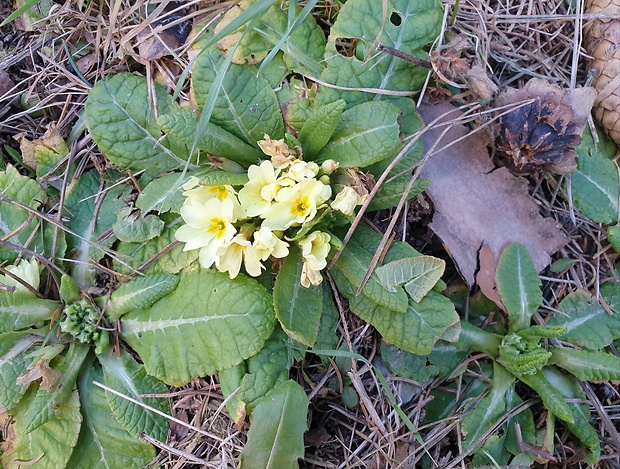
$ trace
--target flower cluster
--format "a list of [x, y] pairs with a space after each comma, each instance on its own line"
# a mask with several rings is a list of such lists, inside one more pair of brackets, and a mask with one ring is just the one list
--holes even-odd
[[205, 268], [215, 267], [222, 272], [228, 272], [231, 278], [238, 276], [242, 263], [250, 276], [259, 276], [264, 268], [263, 262], [269, 258], [282, 259], [288, 255], [291, 239], [295, 238], [302, 254], [303, 264], [301, 284], [307, 287], [320, 284], [322, 280], [320, 271], [326, 267], [331, 238], [330, 234], [317, 230], [311, 231], [302, 238], [288, 236], [295, 230], [309, 231], [326, 209], [337, 210], [350, 217], [354, 212], [355, 207], [365, 200], [353, 188], [345, 186], [330, 203], [332, 192], [329, 177], [339, 165], [331, 159], [320, 165], [299, 159], [283, 140], [272, 140], [266, 135], [264, 140], [258, 142], [263, 152], [271, 158], [248, 168], [248, 181], [238, 191], [230, 185], [207, 186], [194, 176], [183, 187], [186, 199], [180, 213], [185, 223], [175, 232], [176, 239], [185, 243], [184, 251], [199, 249], [199, 262]]

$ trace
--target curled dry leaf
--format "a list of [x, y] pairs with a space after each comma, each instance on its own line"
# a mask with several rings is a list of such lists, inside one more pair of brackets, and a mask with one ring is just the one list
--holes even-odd
[[170, 2], [165, 8], [160, 19], [156, 20], [137, 35], [138, 47], [140, 58], [147, 61], [159, 59], [165, 56], [172, 55], [172, 52], [184, 44], [188, 38], [192, 25], [191, 20], [182, 20], [185, 14], [185, 10], [179, 10], [182, 2]]
[[597, 93], [593, 88], [563, 89], [544, 80], [532, 79], [521, 89], [507, 88], [497, 98], [494, 105], [498, 108], [515, 105], [514, 109], [508, 110], [502, 109], [495, 143], [497, 153], [505, 158], [507, 166], [516, 172], [523, 174], [531, 173], [538, 170], [543, 170], [558, 174], [566, 174], [575, 171], [577, 154], [574, 149], [581, 141], [581, 136]]
[[[435, 212], [430, 227], [440, 238], [455, 262], [462, 276], [470, 286], [474, 284], [474, 277], [479, 264], [478, 255], [481, 246], [486, 244], [496, 260], [508, 244], [518, 242], [526, 246], [539, 272], [551, 262], [551, 255], [567, 243], [568, 239], [554, 220], [541, 217], [537, 204], [529, 197], [527, 180], [513, 176], [507, 168], [494, 169], [485, 141], [479, 134], [468, 135], [469, 131], [465, 126], [456, 124], [452, 126], [437, 144], [437, 149], [424, 165], [420, 177], [431, 180], [427, 193], [434, 204]], [[421, 105], [419, 111], [426, 124], [443, 115], [440, 123], [446, 124], [461, 116], [460, 112], [449, 103]], [[425, 148], [429, 149], [438, 141], [444, 128], [435, 126], [423, 134]], [[450, 144], [449, 148], [441, 148]]]
[[599, 94], [594, 104], [593, 112], [594, 116], [607, 133], [616, 143], [620, 146], [620, 19], [618, 15], [620, 8], [620, 0], [587, 0], [585, 13], [591, 15], [601, 15], [601, 17], [587, 22], [584, 27], [585, 41], [585, 46], [592, 59], [589, 67], [597, 72], [594, 85]]
[[498, 92], [498, 87], [491, 79], [484, 68], [477, 64], [470, 65], [469, 61], [462, 57], [462, 51], [468, 48], [472, 48], [467, 37], [463, 35], [459, 35], [452, 39], [448, 44], [437, 49], [429, 54], [429, 60], [434, 71], [443, 82], [462, 89], [467, 87], [475, 98], [485, 102], [492, 100]]

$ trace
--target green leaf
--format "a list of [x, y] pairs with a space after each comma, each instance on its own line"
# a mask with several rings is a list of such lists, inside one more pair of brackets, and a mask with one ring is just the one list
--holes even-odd
[[78, 392], [69, 388], [66, 398], [55, 407], [54, 412], [46, 423], [31, 431], [25, 431], [23, 427], [28, 407], [29, 398], [34, 390], [28, 393], [12, 415], [17, 421], [13, 446], [13, 451], [6, 451], [0, 458], [0, 462], [5, 469], [16, 469], [24, 467], [24, 462], [36, 460], [36, 469], [56, 469], [66, 467], [68, 461], [77, 442], [82, 418], [80, 411], [80, 404]]
[[[266, 341], [264, 346], [258, 353], [239, 365], [219, 372], [218, 376], [224, 396], [227, 400], [227, 409], [237, 425], [245, 419], [246, 413], [250, 414], [254, 408], [257, 400], [269, 392], [279, 383], [288, 380], [288, 351], [287, 336], [280, 328], [276, 328], [272, 336]], [[231, 396], [238, 388], [238, 392]]]
[[523, 382], [537, 393], [549, 411], [557, 417], [569, 424], [576, 423], [570, 407], [565, 401], [563, 396], [549, 381], [545, 372], [551, 367], [546, 367], [534, 374], [524, 374], [518, 377]]
[[617, 149], [614, 143], [599, 133], [599, 145], [595, 145], [590, 130], [586, 129], [583, 134], [583, 141], [576, 149], [578, 155], [576, 172], [570, 176], [571, 192], [574, 204], [581, 213], [595, 222], [610, 225], [617, 223], [618, 219], [620, 195], [620, 178], [617, 165], [613, 159]]
[[[595, 466], [599, 459], [600, 455], [600, 447], [599, 434], [590, 423], [590, 406], [587, 404], [582, 404], [577, 402], [568, 402], [568, 406], [572, 413], [573, 422], [565, 421], [567, 427], [586, 447], [588, 451], [584, 459], [590, 465]], [[586, 399], [586, 395], [578, 381], [554, 367], [550, 366], [543, 369], [545, 380], [553, 391], [566, 399], [573, 400], [577, 399], [583, 401]]]
[[289, 254], [285, 259], [277, 275], [273, 295], [275, 314], [282, 327], [288, 336], [308, 346], [314, 346], [319, 330], [323, 295], [321, 286], [310, 288], [306, 288], [301, 285], [301, 276], [303, 261], [299, 248], [294, 244], [290, 246]]
[[[598, 350], [612, 343], [615, 339], [620, 338], [620, 311], [610, 315], [595, 298], [585, 291], [576, 291], [566, 296], [559, 305], [557, 309], [564, 314], [556, 313], [549, 318], [547, 325], [552, 326], [558, 325], [566, 327], [567, 331], [562, 337], [563, 340], [578, 346]], [[611, 288], [606, 285], [601, 288], [601, 294], [605, 299], [613, 293]]]
[[[169, 391], [168, 387], [160, 381], [151, 376], [147, 375], [144, 366], [137, 363], [129, 353], [122, 351], [120, 357], [116, 355], [100, 354], [98, 358], [103, 368], [105, 385], [124, 395], [167, 414], [170, 414], [170, 404], [168, 398], [142, 398], [143, 394], [164, 394]], [[141, 431], [160, 441], [166, 441], [170, 421], [164, 417], [142, 407], [110, 392], [106, 391], [106, 396], [109, 405], [116, 419], [127, 432], [137, 438]]]
[[[415, 143], [389, 172], [379, 191], [373, 198], [368, 208], [369, 212], [392, 207], [399, 203], [411, 180], [414, 164], [422, 157], [423, 144], [420, 138]], [[401, 133], [407, 136], [413, 135], [423, 127], [423, 122], [416, 110], [416, 104], [411, 98], [398, 98], [389, 100], [401, 110], [402, 116], [400, 121]], [[392, 158], [387, 158], [366, 168], [377, 180], [383, 173], [392, 162]], [[423, 192], [430, 185], [428, 180], [417, 179], [407, 196], [408, 200]]]
[[610, 226], [608, 228], [607, 237], [610, 244], [616, 253], [620, 253], [620, 226]]
[[364, 167], [394, 155], [401, 146], [398, 118], [400, 112], [398, 108], [387, 102], [376, 101], [360, 104], [344, 112], [329, 142], [318, 155], [317, 160], [322, 161], [332, 159], [338, 162], [341, 167]]
[[[370, 2], [363, 0], [349, 0], [342, 7], [335, 22], [330, 30], [325, 56], [326, 69], [321, 75], [321, 79], [329, 83], [349, 88], [376, 88], [384, 90], [409, 91], [420, 89], [428, 71], [407, 61], [376, 50], [376, 46], [380, 43], [387, 45], [407, 54], [423, 58], [427, 57], [425, 46], [433, 42], [441, 30], [443, 12], [441, 2], [437, 0], [420, 0], [413, 2], [406, 0], [389, 0], [385, 2]], [[324, 88], [319, 96], [322, 102], [330, 102], [342, 97], [350, 107], [361, 102], [376, 99], [374, 93]], [[343, 57], [335, 45], [343, 39], [353, 39], [356, 45], [355, 57]]]
[[240, 457], [241, 461], [240, 469], [290, 469], [298, 467], [297, 459], [304, 456], [304, 448], [303, 435], [306, 430], [307, 411], [309, 402], [304, 390], [295, 382], [290, 380], [279, 384], [269, 393], [258, 401], [251, 417], [251, 425], [246, 445]]
[[540, 279], [527, 250], [524, 246], [518, 243], [512, 243], [505, 248], [498, 262], [496, 277], [498, 291], [507, 310], [509, 318], [509, 328], [512, 333], [530, 326], [531, 318], [543, 301]]
[[152, 275], [147, 275], [124, 283], [116, 290], [112, 294], [109, 301], [105, 306], [107, 316], [109, 320], [113, 321], [130, 311], [150, 307], [157, 301], [172, 292], [178, 284], [179, 279], [176, 275], [162, 274], [156, 274]]
[[118, 219], [112, 227], [115, 235], [120, 241], [129, 242], [145, 242], [160, 235], [165, 225], [163, 221], [155, 215], [151, 215], [141, 216], [139, 212], [134, 212], [130, 207], [126, 207], [117, 212]]
[[362, 307], [365, 302], [370, 310], [392, 311], [399, 314], [404, 314], [407, 310], [407, 296], [403, 288], [398, 287], [395, 292], [388, 291], [378, 280], [376, 273], [373, 273], [358, 297], [357, 290], [361, 284], [372, 259], [371, 255], [360, 245], [356, 241], [350, 240], [331, 270], [339, 290], [349, 299], [358, 299], [357, 304]]
[[415, 302], [420, 302], [439, 280], [443, 274], [445, 269], [445, 262], [441, 259], [430, 256], [421, 255], [415, 257], [398, 259], [378, 267], [375, 271], [381, 283], [390, 291], [396, 291], [395, 287], [404, 285], [405, 290]]
[[[184, 246], [176, 241], [174, 234], [180, 225], [181, 217], [173, 216], [166, 219], [167, 224], [161, 235], [145, 243], [118, 243], [117, 252], [122, 255], [128, 256], [133, 259], [126, 262], [135, 269], [141, 268], [141, 271], [148, 274], [165, 273], [176, 274], [193, 263], [198, 257], [198, 250], [183, 251]], [[115, 262], [115, 270], [124, 274], [128, 274], [132, 272], [119, 262]], [[146, 268], [141, 267], [146, 264]]]
[[72, 343], [64, 356], [64, 360], [57, 369], [62, 373], [62, 377], [50, 391], [46, 391], [41, 388], [38, 389], [35, 396], [28, 401], [28, 408], [25, 413], [20, 427], [25, 433], [29, 433], [54, 418], [56, 414], [56, 409], [67, 399], [73, 388], [82, 365], [90, 349], [87, 345]]
[[[231, 65], [225, 77], [211, 117], [211, 122], [221, 127], [244, 141], [253, 145], [257, 141], [263, 139], [265, 133], [273, 139], [283, 138], [285, 129], [279, 104], [275, 93], [267, 81], [247, 67], [236, 65]], [[201, 54], [194, 64], [192, 85], [199, 108], [204, 106], [210, 89], [215, 79], [217, 71], [223, 61], [220, 52], [210, 50]]]
[[34, 343], [42, 338], [29, 333], [29, 331], [15, 332], [0, 334], [0, 414], [12, 409], [20, 400], [29, 387], [26, 385], [18, 384], [16, 380], [27, 368], [32, 362], [32, 358], [28, 358], [26, 355], [30, 350]]
[[480, 402], [474, 409], [474, 410], [463, 419], [462, 430], [465, 437], [464, 444], [464, 450], [469, 450], [471, 446], [475, 443], [503, 417], [506, 407], [506, 403], [505, 398], [508, 391], [514, 384], [515, 377], [497, 363], [493, 361], [493, 370], [492, 387], [490, 391]]
[[[246, 167], [266, 157], [261, 151], [245, 142], [231, 133], [209, 122], [197, 142], [197, 148], [211, 155], [218, 156], [230, 159]], [[156, 121], [164, 133], [173, 134], [190, 147], [193, 143], [198, 129], [198, 121], [194, 112], [188, 109], [178, 108], [174, 113], [161, 115]]]
[[93, 380], [102, 383], [104, 379], [103, 373], [97, 364], [86, 367], [79, 380], [79, 388], [84, 420], [77, 445], [65, 469], [109, 469], [113, 468], [134, 469], [140, 469], [149, 464], [156, 456], [154, 448], [142, 438], [137, 438], [128, 433], [115, 418], [103, 389], [93, 384]]
[[[314, 346], [315, 349], [320, 350], [331, 350], [337, 347], [339, 339], [336, 330], [340, 319], [340, 315], [332, 294], [331, 288], [323, 287], [322, 290], [323, 296], [319, 330]], [[324, 360], [324, 364], [329, 363], [325, 357], [320, 358]]]
[[612, 354], [585, 350], [577, 350], [564, 347], [555, 347], [551, 348], [552, 356], [549, 363], [554, 364], [564, 369], [583, 381], [601, 382], [602, 381], [612, 380], [616, 381], [620, 380], [620, 358]]
[[76, 302], [80, 298], [81, 294], [81, 290], [77, 284], [69, 275], [64, 274], [61, 276], [60, 289], [60, 296], [64, 304], [70, 304]]
[[149, 89], [146, 79], [129, 73], [118, 73], [98, 82], [91, 90], [85, 105], [85, 121], [92, 137], [106, 157], [119, 168], [135, 171], [146, 170], [151, 176], [184, 166], [189, 152], [186, 146], [169, 138], [161, 139], [161, 133], [156, 122], [156, 116], [166, 114], [176, 104], [160, 84], [154, 83], [155, 96], [157, 104], [157, 109], [150, 108]]
[[59, 309], [60, 303], [56, 301], [38, 298], [28, 291], [21, 291], [9, 292], [4, 290], [0, 290], [0, 333], [28, 328], [29, 327], [36, 326], [43, 322], [51, 319], [55, 311]]
[[320, 107], [313, 113], [309, 117], [299, 132], [298, 138], [303, 148], [303, 155], [305, 160], [313, 160], [324, 146], [327, 144], [337, 127], [344, 109], [346, 105], [346, 101], [340, 99]]
[[[53, 237], [53, 227], [44, 222], [38, 217], [32, 215], [29, 211], [10, 202], [14, 201], [35, 210], [47, 202], [47, 195], [36, 181], [27, 176], [22, 176], [12, 165], [7, 165], [6, 170], [0, 172], [0, 237], [9, 242], [18, 246], [22, 246], [48, 257], [52, 257]], [[7, 261], [12, 262], [17, 258], [18, 252], [13, 248], [0, 246], [0, 261]], [[64, 255], [64, 234], [61, 230], [58, 239], [57, 254]]]
[[391, 371], [401, 377], [423, 383], [436, 376], [444, 376], [453, 371], [467, 356], [466, 352], [459, 351], [452, 345], [445, 344], [435, 345], [429, 355], [419, 355], [407, 352], [389, 344], [383, 343], [381, 346], [381, 355]]
[[179, 173], [170, 173], [151, 181], [142, 191], [138, 196], [135, 206], [145, 214], [155, 210], [159, 213], [164, 213], [172, 210], [178, 212], [184, 201], [180, 188], [189, 179], [187, 174], [185, 178]]
[[71, 256], [76, 262], [72, 270], [72, 278], [80, 285], [84, 287], [91, 287], [95, 277], [93, 262], [98, 262], [104, 255], [103, 248], [112, 245], [113, 238], [106, 241], [100, 241], [99, 237], [111, 228], [116, 221], [116, 212], [125, 207], [126, 203], [122, 200], [129, 195], [130, 189], [122, 184], [105, 191], [99, 173], [95, 170], [91, 170], [75, 180], [67, 190], [65, 201], [65, 209], [66, 225], [74, 234], [67, 234], [67, 243]]
[[269, 293], [253, 279], [241, 275], [231, 280], [228, 275], [212, 270], [201, 270], [179, 274], [179, 282], [174, 292], [161, 299], [150, 308], [131, 312], [125, 315], [121, 322], [122, 336], [143, 360], [148, 373], [171, 385], [182, 385], [199, 376], [204, 376], [236, 365], [259, 351], [273, 331], [275, 320]]

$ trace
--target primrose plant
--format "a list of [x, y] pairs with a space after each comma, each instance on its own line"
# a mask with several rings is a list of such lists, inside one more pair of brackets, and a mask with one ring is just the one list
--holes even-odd
[[[496, 275], [496, 283], [503, 310], [507, 313], [508, 327], [503, 333], [489, 332], [463, 321], [458, 347], [472, 351], [486, 353], [493, 361], [492, 370], [486, 370], [492, 386], [476, 407], [463, 419], [464, 450], [473, 454], [476, 464], [524, 465], [529, 467], [533, 462], [543, 463], [553, 459], [555, 419], [559, 418], [586, 449], [586, 462], [594, 465], [601, 455], [598, 433], [590, 423], [590, 410], [588, 405], [581, 402], [587, 398], [578, 380], [595, 382], [620, 379], [620, 360], [617, 356], [602, 350], [620, 337], [619, 319], [620, 286], [613, 281], [601, 286], [600, 294], [607, 304], [616, 311], [610, 315], [598, 301], [586, 292], [579, 291], [568, 295], [544, 325], [532, 325], [530, 321], [543, 302], [540, 279], [525, 247], [519, 244], [512, 244], [506, 247], [499, 260]], [[532, 412], [516, 393], [515, 385], [517, 381], [525, 384], [542, 400], [548, 412], [543, 429], [537, 432]], [[478, 393], [484, 392], [484, 388], [474, 386]]]

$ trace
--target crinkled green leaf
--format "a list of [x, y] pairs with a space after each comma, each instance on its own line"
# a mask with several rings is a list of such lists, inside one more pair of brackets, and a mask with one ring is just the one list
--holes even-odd
[[[47, 201], [47, 195], [36, 181], [27, 176], [22, 176], [12, 165], [7, 165], [6, 169], [0, 172], [0, 198], [8, 199], [7, 201], [0, 199], [0, 237], [18, 246], [22, 246], [51, 258], [54, 245], [54, 228], [29, 211], [10, 202], [14, 201], [35, 210]], [[0, 246], [0, 261], [6, 261], [13, 262], [18, 255], [18, 251], [10, 247]], [[64, 239], [64, 233], [61, 229], [57, 236], [56, 254], [62, 256], [66, 247]]]
[[62, 373], [62, 377], [50, 391], [46, 391], [41, 388], [38, 389], [35, 396], [28, 400], [28, 408], [25, 412], [21, 427], [25, 433], [29, 433], [43, 425], [51, 420], [55, 417], [57, 408], [67, 399], [73, 388], [82, 365], [90, 348], [86, 345], [72, 343], [64, 356], [64, 361], [58, 366], [58, 370]]
[[93, 364], [85, 369], [79, 380], [79, 388], [84, 420], [77, 445], [66, 467], [68, 469], [110, 469], [114, 468], [133, 469], [139, 469], [144, 467], [152, 461], [156, 455], [154, 448], [142, 438], [135, 437], [128, 433], [114, 417], [114, 414], [106, 397], [106, 392], [101, 388], [93, 384], [93, 380], [103, 384], [104, 376], [98, 364]]
[[120, 241], [129, 242], [145, 242], [155, 237], [160, 235], [163, 230], [165, 224], [160, 218], [155, 215], [149, 215], [141, 216], [139, 212], [134, 212], [131, 208], [127, 207], [122, 209], [117, 213], [118, 219], [112, 227], [115, 235]]
[[537, 393], [549, 411], [557, 417], [569, 424], [576, 423], [570, 406], [565, 402], [564, 397], [557, 387], [552, 386], [547, 377], [547, 373], [552, 367], [546, 367], [534, 374], [524, 374], [518, 377], [523, 382]]
[[[275, 93], [267, 81], [248, 68], [240, 65], [231, 65], [224, 79], [223, 86], [219, 93], [211, 118], [212, 123], [221, 127], [244, 141], [253, 145], [256, 141], [264, 139], [264, 133], [275, 139], [284, 138], [284, 126], [278, 100]], [[194, 64], [192, 84], [197, 104], [201, 109], [204, 105], [210, 89], [215, 79], [217, 71], [223, 61], [220, 52], [210, 50], [201, 54]]]
[[316, 340], [320, 324], [320, 318], [322, 310], [322, 301], [323, 297], [322, 286], [307, 288], [301, 285], [301, 276], [303, 261], [300, 250], [295, 245], [291, 245], [288, 255], [285, 259], [277, 275], [273, 295], [274, 307], [276, 316], [285, 332], [294, 339], [308, 346], [313, 346]]
[[596, 145], [590, 131], [587, 127], [583, 133], [582, 143], [575, 148], [578, 154], [577, 163], [577, 169], [570, 179], [572, 199], [579, 211], [584, 215], [597, 223], [614, 224], [618, 221], [618, 217], [620, 197], [620, 178], [617, 164], [613, 159], [617, 151], [616, 145], [600, 131]]
[[329, 142], [318, 155], [317, 160], [321, 161], [332, 159], [338, 162], [341, 167], [365, 167], [394, 155], [401, 146], [400, 133], [398, 122], [399, 109], [390, 103], [378, 101], [360, 104], [344, 112], [341, 116], [338, 124]]
[[9, 292], [4, 290], [0, 290], [0, 333], [5, 332], [23, 329], [34, 326], [51, 319], [55, 311], [60, 307], [60, 303], [56, 301], [39, 298], [27, 291], [21, 291]]
[[510, 387], [514, 385], [514, 376], [507, 371], [498, 363], [494, 362], [494, 371], [492, 381], [492, 387], [488, 394], [484, 397], [471, 413], [466, 416], [463, 420], [462, 427], [462, 432], [465, 436], [464, 443], [464, 450], [469, 450], [471, 446], [475, 443], [501, 419], [505, 413], [506, 405], [505, 397]]
[[305, 160], [313, 160], [319, 152], [329, 141], [337, 127], [346, 104], [344, 100], [337, 100], [332, 103], [327, 104], [318, 108], [306, 121], [300, 131], [298, 137], [303, 149], [303, 155]]
[[286, 128], [299, 132], [313, 113], [318, 109], [316, 100], [317, 90], [316, 86], [308, 88], [307, 84], [296, 78], [292, 78], [282, 85], [277, 91], [277, 95], [282, 111]]
[[[564, 314], [557, 313], [553, 314], [546, 323], [550, 326], [563, 326], [567, 329], [566, 333], [562, 336], [562, 340], [569, 342], [582, 347], [586, 347], [595, 350], [601, 349], [620, 337], [620, 309], [615, 310], [614, 314], [609, 314], [595, 298], [585, 291], [575, 291], [566, 296], [557, 308]], [[620, 299], [617, 284], [610, 284], [602, 286], [600, 292], [606, 301], [613, 299], [614, 294]]]
[[[587, 450], [585, 461], [590, 465], [596, 465], [600, 456], [600, 443], [598, 433], [590, 423], [590, 405], [577, 402], [567, 403], [572, 415], [574, 422], [564, 421], [567, 427], [585, 446]], [[543, 369], [545, 380], [553, 391], [566, 399], [585, 401], [586, 395], [578, 381], [554, 367], [550, 366]]]
[[368, 314], [374, 314], [375, 310], [382, 313], [389, 311], [399, 314], [404, 314], [407, 310], [407, 297], [405, 291], [400, 287], [394, 292], [388, 291], [379, 281], [375, 273], [373, 273], [359, 295], [356, 294], [373, 257], [352, 239], [342, 252], [338, 260], [331, 269], [332, 273], [341, 293], [351, 300], [358, 298], [356, 304], [361, 307], [365, 304], [368, 308]]
[[[381, 185], [379, 192], [374, 196], [368, 208], [369, 211], [379, 210], [395, 206], [399, 203], [410, 183], [414, 165], [421, 157], [423, 149], [423, 142], [419, 138], [406, 152], [405, 154], [389, 172], [387, 177]], [[416, 103], [410, 98], [398, 98], [389, 100], [401, 110], [402, 116], [400, 120], [401, 132], [406, 136], [414, 135], [423, 126], [423, 122], [416, 110]], [[392, 162], [392, 158], [387, 158], [366, 168], [377, 180]], [[428, 180], [417, 179], [406, 198], [411, 199], [425, 190], [429, 184]]]
[[[297, 8], [293, 20], [289, 25], [290, 13], [282, 9], [283, 4], [276, 3], [256, 22], [250, 31], [243, 27], [217, 42], [219, 48], [228, 54], [234, 46], [233, 63], [240, 64], [248, 63], [255, 64], [264, 60], [276, 44], [280, 44], [280, 50], [284, 52], [287, 65], [296, 72], [310, 72], [318, 75], [322, 68], [319, 62], [322, 58], [325, 45], [325, 39], [324, 34], [311, 15], [305, 14], [300, 18], [301, 10]], [[216, 33], [252, 4], [254, 0], [243, 0], [225, 14], [216, 29]]]
[[16, 383], [17, 378], [21, 375], [32, 362], [32, 358], [25, 357], [33, 344], [39, 339], [28, 331], [21, 332], [8, 332], [0, 335], [0, 414], [12, 409], [20, 400], [29, 386]]
[[114, 321], [129, 311], [151, 307], [157, 301], [172, 292], [177, 286], [179, 281], [179, 277], [171, 274], [153, 274], [147, 275], [122, 283], [120, 287], [112, 293], [109, 300], [105, 305], [106, 315], [110, 321]]
[[91, 90], [85, 105], [85, 121], [92, 137], [106, 157], [119, 168], [136, 171], [145, 170], [150, 174], [155, 175], [184, 166], [189, 153], [187, 147], [182, 143], [170, 138], [162, 138], [156, 119], [158, 115], [166, 114], [176, 104], [160, 84], [154, 83], [154, 89], [156, 94], [157, 110], [152, 108], [146, 79], [129, 73], [118, 73], [98, 82]]
[[[245, 418], [246, 413], [251, 414], [257, 400], [269, 392], [279, 383], [285, 381], [288, 377], [288, 355], [287, 336], [280, 328], [276, 328], [272, 336], [266, 341], [264, 346], [258, 353], [239, 365], [219, 372], [218, 376], [222, 391], [227, 400], [227, 408], [235, 423], [239, 424]], [[231, 396], [239, 388], [238, 392]]]
[[337, 285], [342, 294], [348, 298], [351, 311], [374, 326], [382, 335], [385, 340], [409, 352], [422, 355], [430, 353], [435, 342], [445, 334], [450, 336], [444, 338], [449, 340], [458, 338], [459, 319], [452, 303], [445, 297], [432, 291], [419, 303], [409, 300], [404, 311], [402, 302], [404, 292], [399, 286], [396, 292], [391, 293], [379, 283], [375, 273], [372, 274], [369, 281], [358, 297], [356, 292], [372, 258], [368, 252], [354, 241], [349, 242], [331, 271]]
[[[266, 157], [261, 151], [245, 142], [231, 133], [209, 122], [197, 142], [197, 148], [206, 152], [211, 155], [227, 158], [247, 167]], [[194, 142], [198, 128], [198, 120], [192, 110], [179, 108], [172, 113], [162, 115], [157, 119], [158, 124], [164, 133], [174, 135], [191, 147]]]
[[67, 305], [75, 302], [79, 299], [82, 294], [80, 288], [74, 280], [70, 276], [66, 274], [62, 274], [60, 284], [60, 288], [59, 292], [62, 302]]
[[93, 261], [97, 263], [104, 255], [104, 251], [98, 246], [105, 247], [110, 246], [114, 238], [103, 240], [98, 239], [102, 234], [111, 229], [116, 221], [116, 212], [127, 206], [123, 199], [129, 195], [129, 188], [120, 184], [103, 192], [104, 185], [97, 170], [91, 170], [74, 181], [68, 188], [65, 199], [65, 211], [63, 215], [66, 219], [65, 225], [74, 233], [67, 235], [67, 244], [70, 250], [71, 258], [76, 261], [71, 273], [74, 280], [81, 286], [91, 286], [95, 276]]
[[[168, 398], [142, 398], [143, 394], [166, 394], [169, 390], [166, 385], [152, 376], [147, 375], [144, 366], [137, 363], [129, 353], [122, 351], [120, 357], [116, 355], [101, 354], [98, 358], [103, 368], [104, 382], [106, 386], [124, 395], [167, 414], [170, 414], [170, 403]], [[116, 419], [127, 432], [138, 438], [140, 431], [160, 441], [166, 441], [169, 425], [169, 420], [139, 405], [122, 398], [106, 390], [106, 397]]]
[[152, 211], [156, 211], [159, 213], [164, 213], [172, 210], [178, 212], [184, 201], [182, 194], [181, 186], [188, 180], [188, 176], [182, 178], [181, 173], [170, 173], [149, 182], [139, 195], [136, 201], [136, 207], [146, 214]]
[[[332, 350], [336, 348], [339, 340], [336, 331], [340, 317], [338, 309], [334, 301], [333, 295], [330, 288], [324, 287], [322, 290], [323, 296], [319, 330], [314, 346], [315, 349], [322, 350]], [[325, 364], [329, 362], [325, 357], [321, 357]]]
[[[181, 218], [173, 216], [164, 218], [167, 223], [161, 235], [145, 243], [119, 243], [117, 251], [130, 266], [137, 269], [148, 262], [148, 266], [142, 271], [147, 274], [164, 273], [168, 273], [175, 274], [187, 267], [198, 258], [198, 250], [183, 251], [184, 246], [176, 242], [174, 234], [180, 225]], [[131, 271], [119, 262], [115, 262], [115, 270], [121, 273], [127, 274]], [[127, 260], [125, 256], [129, 256], [133, 260]]]
[[426, 355], [419, 355], [404, 351], [395, 346], [383, 343], [381, 347], [381, 356], [392, 372], [399, 376], [423, 383], [432, 377], [440, 375], [446, 375], [455, 369], [466, 357], [467, 353], [457, 350], [455, 346], [442, 343], [434, 346], [430, 354]]
[[425, 295], [431, 290], [441, 277], [445, 269], [445, 261], [436, 257], [422, 255], [408, 258], [403, 258], [390, 262], [378, 267], [375, 271], [381, 283], [390, 291], [395, 291], [395, 287], [400, 286], [404, 286], [405, 290], [415, 302], [420, 302]]
[[31, 431], [25, 431], [23, 427], [27, 419], [25, 414], [28, 409], [29, 398], [34, 391], [34, 387], [24, 398], [21, 404], [11, 413], [17, 422], [15, 428], [15, 437], [12, 450], [4, 453], [0, 456], [0, 462], [4, 468], [9, 469], [23, 468], [25, 462], [37, 459], [35, 467], [42, 469], [56, 469], [66, 467], [68, 461], [77, 442], [82, 420], [80, 412], [80, 404], [78, 392], [69, 389], [65, 399], [58, 403], [52, 416], [46, 423]]
[[272, 332], [275, 322], [271, 297], [264, 288], [253, 279], [241, 275], [231, 280], [228, 275], [212, 270], [203, 269], [179, 274], [180, 279], [175, 291], [158, 301], [150, 308], [131, 312], [123, 316], [121, 323], [122, 337], [141, 357], [148, 373], [169, 384], [180, 385], [188, 382], [195, 377], [207, 375], [234, 366], [258, 352]]
[[304, 445], [303, 436], [306, 429], [307, 412], [309, 401], [304, 391], [296, 382], [289, 380], [279, 384], [269, 393], [257, 401], [251, 416], [251, 425], [246, 445], [241, 455], [241, 469], [292, 469], [298, 467], [298, 458], [304, 457]]
[[[404, 53], [426, 59], [428, 55], [424, 49], [426, 45], [432, 43], [440, 32], [443, 12], [441, 2], [437, 0], [420, 0], [413, 2], [406, 0], [390, 0], [386, 2], [370, 2], [363, 0], [349, 0], [343, 5], [335, 22], [331, 29], [326, 49], [325, 60], [327, 67], [321, 75], [322, 80], [342, 87], [353, 88], [375, 88], [388, 90], [407, 91], [420, 89], [428, 71], [407, 61], [376, 50], [376, 46], [380, 43], [390, 46]], [[350, 106], [375, 99], [375, 93], [326, 88], [321, 92], [320, 99], [324, 102], [330, 102], [342, 97]], [[356, 39], [355, 57], [343, 57], [335, 46], [338, 39]]]
[[600, 382], [610, 380], [616, 381], [620, 380], [620, 358], [612, 354], [585, 350], [579, 350], [562, 347], [554, 347], [551, 349], [552, 355], [549, 363], [555, 365], [564, 369], [583, 381]]
[[543, 301], [541, 288], [541, 282], [526, 247], [518, 243], [512, 243], [505, 248], [498, 262], [496, 276], [497, 288], [508, 313], [509, 319], [509, 327], [511, 332], [519, 331], [530, 326], [531, 318]]

